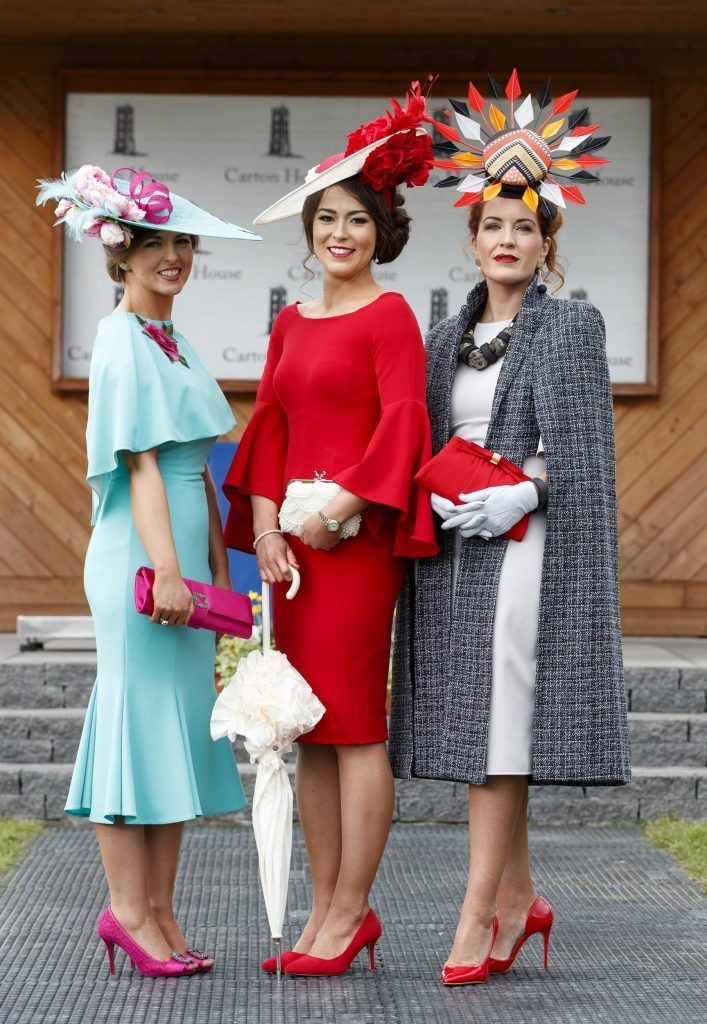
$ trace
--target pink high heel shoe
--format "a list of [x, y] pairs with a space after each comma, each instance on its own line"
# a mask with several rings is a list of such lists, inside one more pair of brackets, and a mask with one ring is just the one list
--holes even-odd
[[102, 913], [97, 923], [97, 933], [105, 944], [108, 953], [110, 974], [115, 974], [114, 950], [115, 944], [123, 949], [130, 959], [132, 968], [137, 968], [144, 976], [154, 977], [192, 975], [198, 970], [196, 961], [184, 954], [174, 952], [170, 958], [164, 961], [153, 958], [133, 939], [117, 920], [109, 905]]

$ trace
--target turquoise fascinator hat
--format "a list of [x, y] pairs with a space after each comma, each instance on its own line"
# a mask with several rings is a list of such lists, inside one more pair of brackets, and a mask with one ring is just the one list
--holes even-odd
[[116, 248], [128, 245], [136, 229], [145, 228], [209, 237], [261, 241], [261, 236], [210, 214], [188, 200], [170, 191], [168, 187], [146, 172], [139, 172], [127, 167], [119, 168], [110, 175], [100, 167], [86, 164], [75, 171], [65, 172], [57, 179], [39, 181], [38, 205], [56, 201], [56, 224], [63, 224], [69, 237], [80, 242], [85, 236], [98, 238], [105, 246]]

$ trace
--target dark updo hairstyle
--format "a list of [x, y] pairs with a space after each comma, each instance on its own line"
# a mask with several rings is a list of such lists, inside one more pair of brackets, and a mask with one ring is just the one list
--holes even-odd
[[[371, 217], [376, 227], [376, 244], [373, 259], [379, 264], [391, 263], [400, 255], [409, 238], [411, 218], [404, 209], [404, 198], [394, 186], [387, 191], [391, 199], [391, 209], [387, 204], [382, 192], [375, 190], [365, 183], [360, 176], [356, 175], [337, 183], [351, 195]], [[325, 189], [307, 197], [303, 205], [302, 216], [305, 235], [310, 254], [313, 254], [313, 226], [315, 217]]]
[[[103, 246], [105, 256], [107, 273], [112, 280], [118, 284], [123, 284], [125, 280], [125, 272], [120, 265], [129, 254], [133, 253], [143, 246], [149, 239], [165, 233], [154, 229], [141, 227], [132, 231], [132, 236], [128, 244], [115, 247]], [[199, 237], [195, 235], [189, 235], [193, 251], [199, 247]]]
[[[542, 237], [550, 243], [547, 255], [543, 258], [547, 272], [558, 280], [557, 290], [564, 284], [565, 278], [564, 270], [559, 262], [557, 250], [557, 234], [563, 224], [563, 213], [558, 209], [554, 218], [548, 218], [539, 207], [536, 216]], [[483, 212], [484, 202], [482, 201], [470, 207], [468, 219], [468, 228], [472, 238], [477, 236]]]

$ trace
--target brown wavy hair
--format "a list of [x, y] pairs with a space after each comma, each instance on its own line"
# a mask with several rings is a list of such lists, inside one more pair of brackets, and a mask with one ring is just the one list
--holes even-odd
[[[547, 273], [557, 279], [558, 283], [554, 290], [557, 291], [564, 284], [565, 278], [564, 270], [559, 261], [557, 249], [557, 234], [563, 224], [563, 214], [559, 209], [553, 219], [546, 217], [538, 208], [536, 216], [542, 237], [550, 242], [549, 249], [544, 261]], [[471, 237], [475, 238], [478, 233], [482, 215], [483, 201], [470, 207], [467, 224]]]

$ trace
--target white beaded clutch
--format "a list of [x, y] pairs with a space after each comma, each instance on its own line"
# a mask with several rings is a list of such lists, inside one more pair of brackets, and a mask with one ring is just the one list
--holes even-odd
[[[306, 519], [322, 510], [340, 491], [340, 486], [333, 481], [321, 477], [311, 480], [293, 479], [288, 482], [285, 498], [279, 512], [279, 525], [283, 533], [301, 536], [302, 527]], [[362, 519], [361, 515], [357, 513], [343, 523], [340, 533], [341, 540], [358, 535]]]

